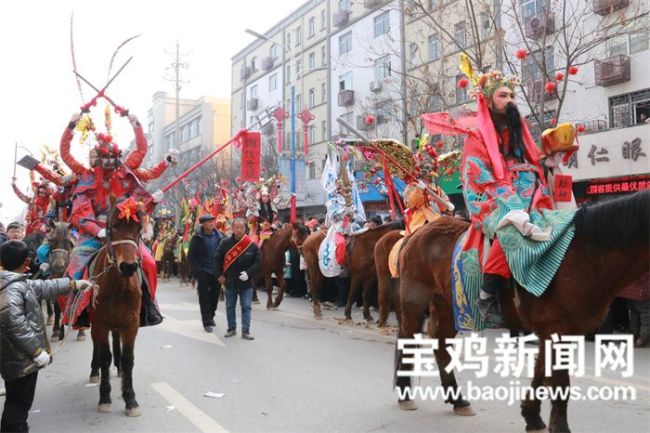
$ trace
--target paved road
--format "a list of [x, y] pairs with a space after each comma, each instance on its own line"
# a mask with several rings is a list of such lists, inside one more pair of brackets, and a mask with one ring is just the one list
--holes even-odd
[[[308, 302], [302, 299], [286, 299], [278, 311], [266, 311], [261, 304], [254, 307], [252, 331], [257, 340], [249, 342], [238, 338], [224, 339], [225, 318], [223, 303], [218, 306], [216, 334], [207, 334], [201, 329], [196, 293], [172, 280], [161, 284], [158, 297], [167, 320], [158, 327], [142, 329], [137, 339], [134, 382], [142, 417], [125, 418], [119, 390], [119, 378], [113, 378], [113, 406], [111, 414], [97, 413], [98, 388], [87, 386], [92, 342], [66, 341], [51, 366], [41, 372], [33, 412], [29, 415], [33, 432], [210, 432], [217, 431], [240, 432], [333, 432], [337, 431], [364, 432], [402, 431], [413, 432], [524, 432], [524, 426], [517, 404], [510, 406], [502, 402], [477, 401], [473, 403], [477, 417], [455, 417], [448, 406], [439, 401], [420, 402], [417, 412], [398, 411], [391, 384], [395, 335], [381, 335], [376, 328], [353, 323], [340, 325], [333, 317], [342, 316], [342, 311], [325, 311], [325, 319], [316, 322], [311, 316]], [[630, 385], [637, 389], [637, 400], [621, 402], [570, 402], [570, 422], [573, 432], [642, 432], [650, 430], [650, 350], [635, 351], [635, 376], [623, 379], [616, 373], [600, 379], [593, 376], [593, 362], [587, 365], [586, 377], [572, 381], [581, 386]], [[493, 375], [480, 381], [480, 385], [508, 385], [508, 380]], [[463, 372], [457, 375], [461, 384], [473, 378], [473, 373]], [[226, 394], [220, 399], [202, 396], [209, 391]], [[587, 359], [593, 359], [593, 345], [587, 345]], [[436, 379], [421, 379], [421, 385], [438, 383]], [[543, 418], [548, 419], [549, 403], [543, 405]], [[360, 320], [360, 312], [355, 310], [355, 319]]]

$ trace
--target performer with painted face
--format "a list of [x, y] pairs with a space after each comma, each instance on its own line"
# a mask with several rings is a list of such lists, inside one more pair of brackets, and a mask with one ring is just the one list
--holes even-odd
[[20, 190], [13, 179], [12, 183], [12, 187], [16, 195], [24, 202], [28, 205], [28, 209], [25, 219], [25, 236], [37, 232], [46, 232], [45, 221], [52, 197], [53, 189], [47, 180], [42, 179], [38, 182], [32, 181], [32, 188], [34, 192], [34, 196], [28, 196]]

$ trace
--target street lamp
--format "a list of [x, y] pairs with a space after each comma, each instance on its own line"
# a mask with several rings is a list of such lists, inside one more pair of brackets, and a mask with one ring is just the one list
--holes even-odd
[[[297, 72], [296, 74], [296, 80], [289, 74], [290, 86], [290, 147], [291, 157], [290, 161], [291, 193], [296, 194], [296, 150], [295, 127], [295, 82], [297, 79]], [[275, 42], [266, 36], [251, 29], [245, 29], [245, 32], [259, 39], [265, 40], [278, 45], [282, 47], [283, 49], [291, 52], [291, 63], [295, 65], [295, 49], [288, 47], [281, 43]]]

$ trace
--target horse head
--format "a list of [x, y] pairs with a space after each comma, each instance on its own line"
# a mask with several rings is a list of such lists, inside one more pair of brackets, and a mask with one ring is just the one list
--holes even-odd
[[111, 198], [111, 209], [108, 222], [106, 242], [109, 257], [116, 266], [122, 276], [127, 277], [132, 277], [140, 266], [140, 258], [138, 252], [140, 245], [140, 233], [142, 229], [142, 221], [145, 215], [143, 204], [137, 201], [132, 197], [117, 199]]
[[48, 238], [50, 247], [49, 260], [50, 268], [52, 277], [62, 277], [70, 261], [70, 253], [75, 245], [75, 241], [71, 233], [71, 227], [70, 223], [62, 222], [56, 222], [51, 219], [48, 223]]
[[309, 235], [310, 233], [308, 227], [300, 223], [295, 222], [292, 224], [291, 245], [298, 249], [300, 253], [302, 249], [302, 245]]

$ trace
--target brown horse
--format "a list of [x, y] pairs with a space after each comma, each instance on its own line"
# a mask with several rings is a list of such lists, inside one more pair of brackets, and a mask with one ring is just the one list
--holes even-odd
[[161, 264], [162, 265], [161, 276], [164, 279], [169, 279], [173, 272], [174, 263], [176, 262], [175, 255], [176, 249], [178, 245], [179, 240], [179, 236], [177, 232], [174, 232], [165, 242]]
[[[296, 248], [301, 245], [309, 235], [309, 231], [307, 227], [297, 222], [292, 225], [287, 225], [273, 233], [269, 239], [265, 240], [261, 249], [261, 263], [260, 272], [257, 278], [263, 278], [267, 295], [267, 309], [278, 308], [283, 299], [286, 288], [286, 282], [284, 278], [285, 256], [285, 252], [290, 248]], [[272, 292], [273, 288], [272, 279], [272, 274], [275, 274], [279, 288], [275, 301], [273, 301]]]
[[[112, 207], [108, 219], [107, 233], [105, 246], [98, 252], [90, 277], [99, 287], [92, 304], [91, 321], [91, 334], [93, 342], [93, 358], [91, 376], [91, 381], [95, 381], [101, 370], [100, 395], [98, 410], [103, 413], [110, 411], [111, 403], [109, 373], [111, 357], [115, 356], [115, 363], [122, 378], [122, 396], [125, 403], [127, 416], [140, 416], [140, 409], [135, 397], [132, 375], [134, 363], [134, 346], [140, 322], [141, 290], [138, 272], [140, 265], [140, 258], [138, 254], [143, 213], [139, 210], [137, 215], [130, 218], [119, 217], [120, 210], [115, 206], [124, 200], [116, 202], [112, 198], [111, 203]], [[113, 338], [113, 355], [109, 343], [109, 331]]]
[[363, 314], [365, 319], [370, 322], [374, 320], [371, 315], [369, 309], [370, 290], [377, 286], [377, 274], [375, 264], [374, 248], [379, 239], [387, 233], [399, 229], [403, 229], [404, 225], [402, 221], [395, 221], [368, 230], [360, 234], [348, 237], [349, 241], [348, 247], [346, 252], [347, 258], [346, 262], [348, 267], [350, 278], [350, 284], [345, 312], [345, 320], [351, 320], [351, 313], [352, 305], [355, 301], [357, 291], [359, 286], [363, 286]]
[[322, 314], [320, 304], [320, 294], [325, 278], [320, 270], [318, 255], [320, 246], [325, 238], [326, 234], [325, 230], [319, 230], [309, 235], [299, 248], [306, 264], [310, 287], [314, 316], [318, 319], [322, 318]]
[[[540, 340], [540, 349], [531, 386], [536, 389], [547, 382], [550, 386], [568, 391], [570, 384], [568, 370], [554, 370], [550, 377], [545, 377], [545, 358], [554, 355], [546, 352], [544, 343], [555, 333], [559, 335], [583, 335], [598, 327], [606, 313], [610, 304], [621, 289], [646, 274], [650, 260], [649, 238], [650, 234], [650, 190], [625, 197], [580, 208], [574, 217], [575, 235], [555, 276], [542, 296], [535, 297], [519, 286], [502, 291], [501, 303], [505, 318], [511, 328], [523, 328], [533, 330]], [[410, 338], [422, 328], [425, 311], [430, 310], [429, 333], [432, 338], [442, 340], [455, 337], [451, 299], [450, 271], [452, 251], [457, 240], [469, 225], [453, 218], [443, 217], [417, 231], [400, 254], [400, 295], [401, 309], [400, 338]], [[521, 413], [525, 420], [527, 431], [542, 430], [547, 427], [541, 417], [541, 401], [531, 398], [521, 402]], [[567, 417], [568, 398], [557, 398], [552, 401], [549, 430], [555, 433], [569, 432]], [[453, 372], [446, 373], [445, 368], [451, 360], [443, 343], [435, 353], [443, 387], [457, 389], [457, 384]], [[449, 401], [460, 414], [471, 413], [470, 405], [459, 393], [458, 400]], [[411, 365], [402, 362], [402, 352], [396, 349], [396, 370], [409, 370]], [[410, 377], [396, 377], [397, 388], [410, 387]], [[413, 402], [407, 399], [399, 402], [402, 409], [415, 409]]]
[[375, 266], [377, 278], [379, 313], [379, 318], [378, 327], [385, 327], [391, 309], [394, 309], [399, 323], [399, 303], [397, 279], [392, 278], [388, 262], [390, 252], [397, 241], [402, 238], [401, 230], [392, 230], [387, 233], [377, 241], [374, 251]]
[[[51, 219], [48, 223], [48, 241], [49, 247], [48, 260], [50, 272], [50, 278], [59, 278], [63, 277], [70, 261], [70, 253], [75, 245], [75, 241], [71, 234], [70, 228], [70, 224], [65, 222], [56, 222]], [[64, 327], [61, 323], [61, 309], [59, 304], [56, 300], [54, 303], [54, 319], [52, 339], [57, 338], [63, 341], [64, 337]]]
[[178, 268], [180, 280], [180, 285], [189, 284], [194, 285], [194, 279], [191, 273], [189, 263], [185, 249], [183, 244], [181, 245], [180, 252], [180, 259], [178, 264]]

